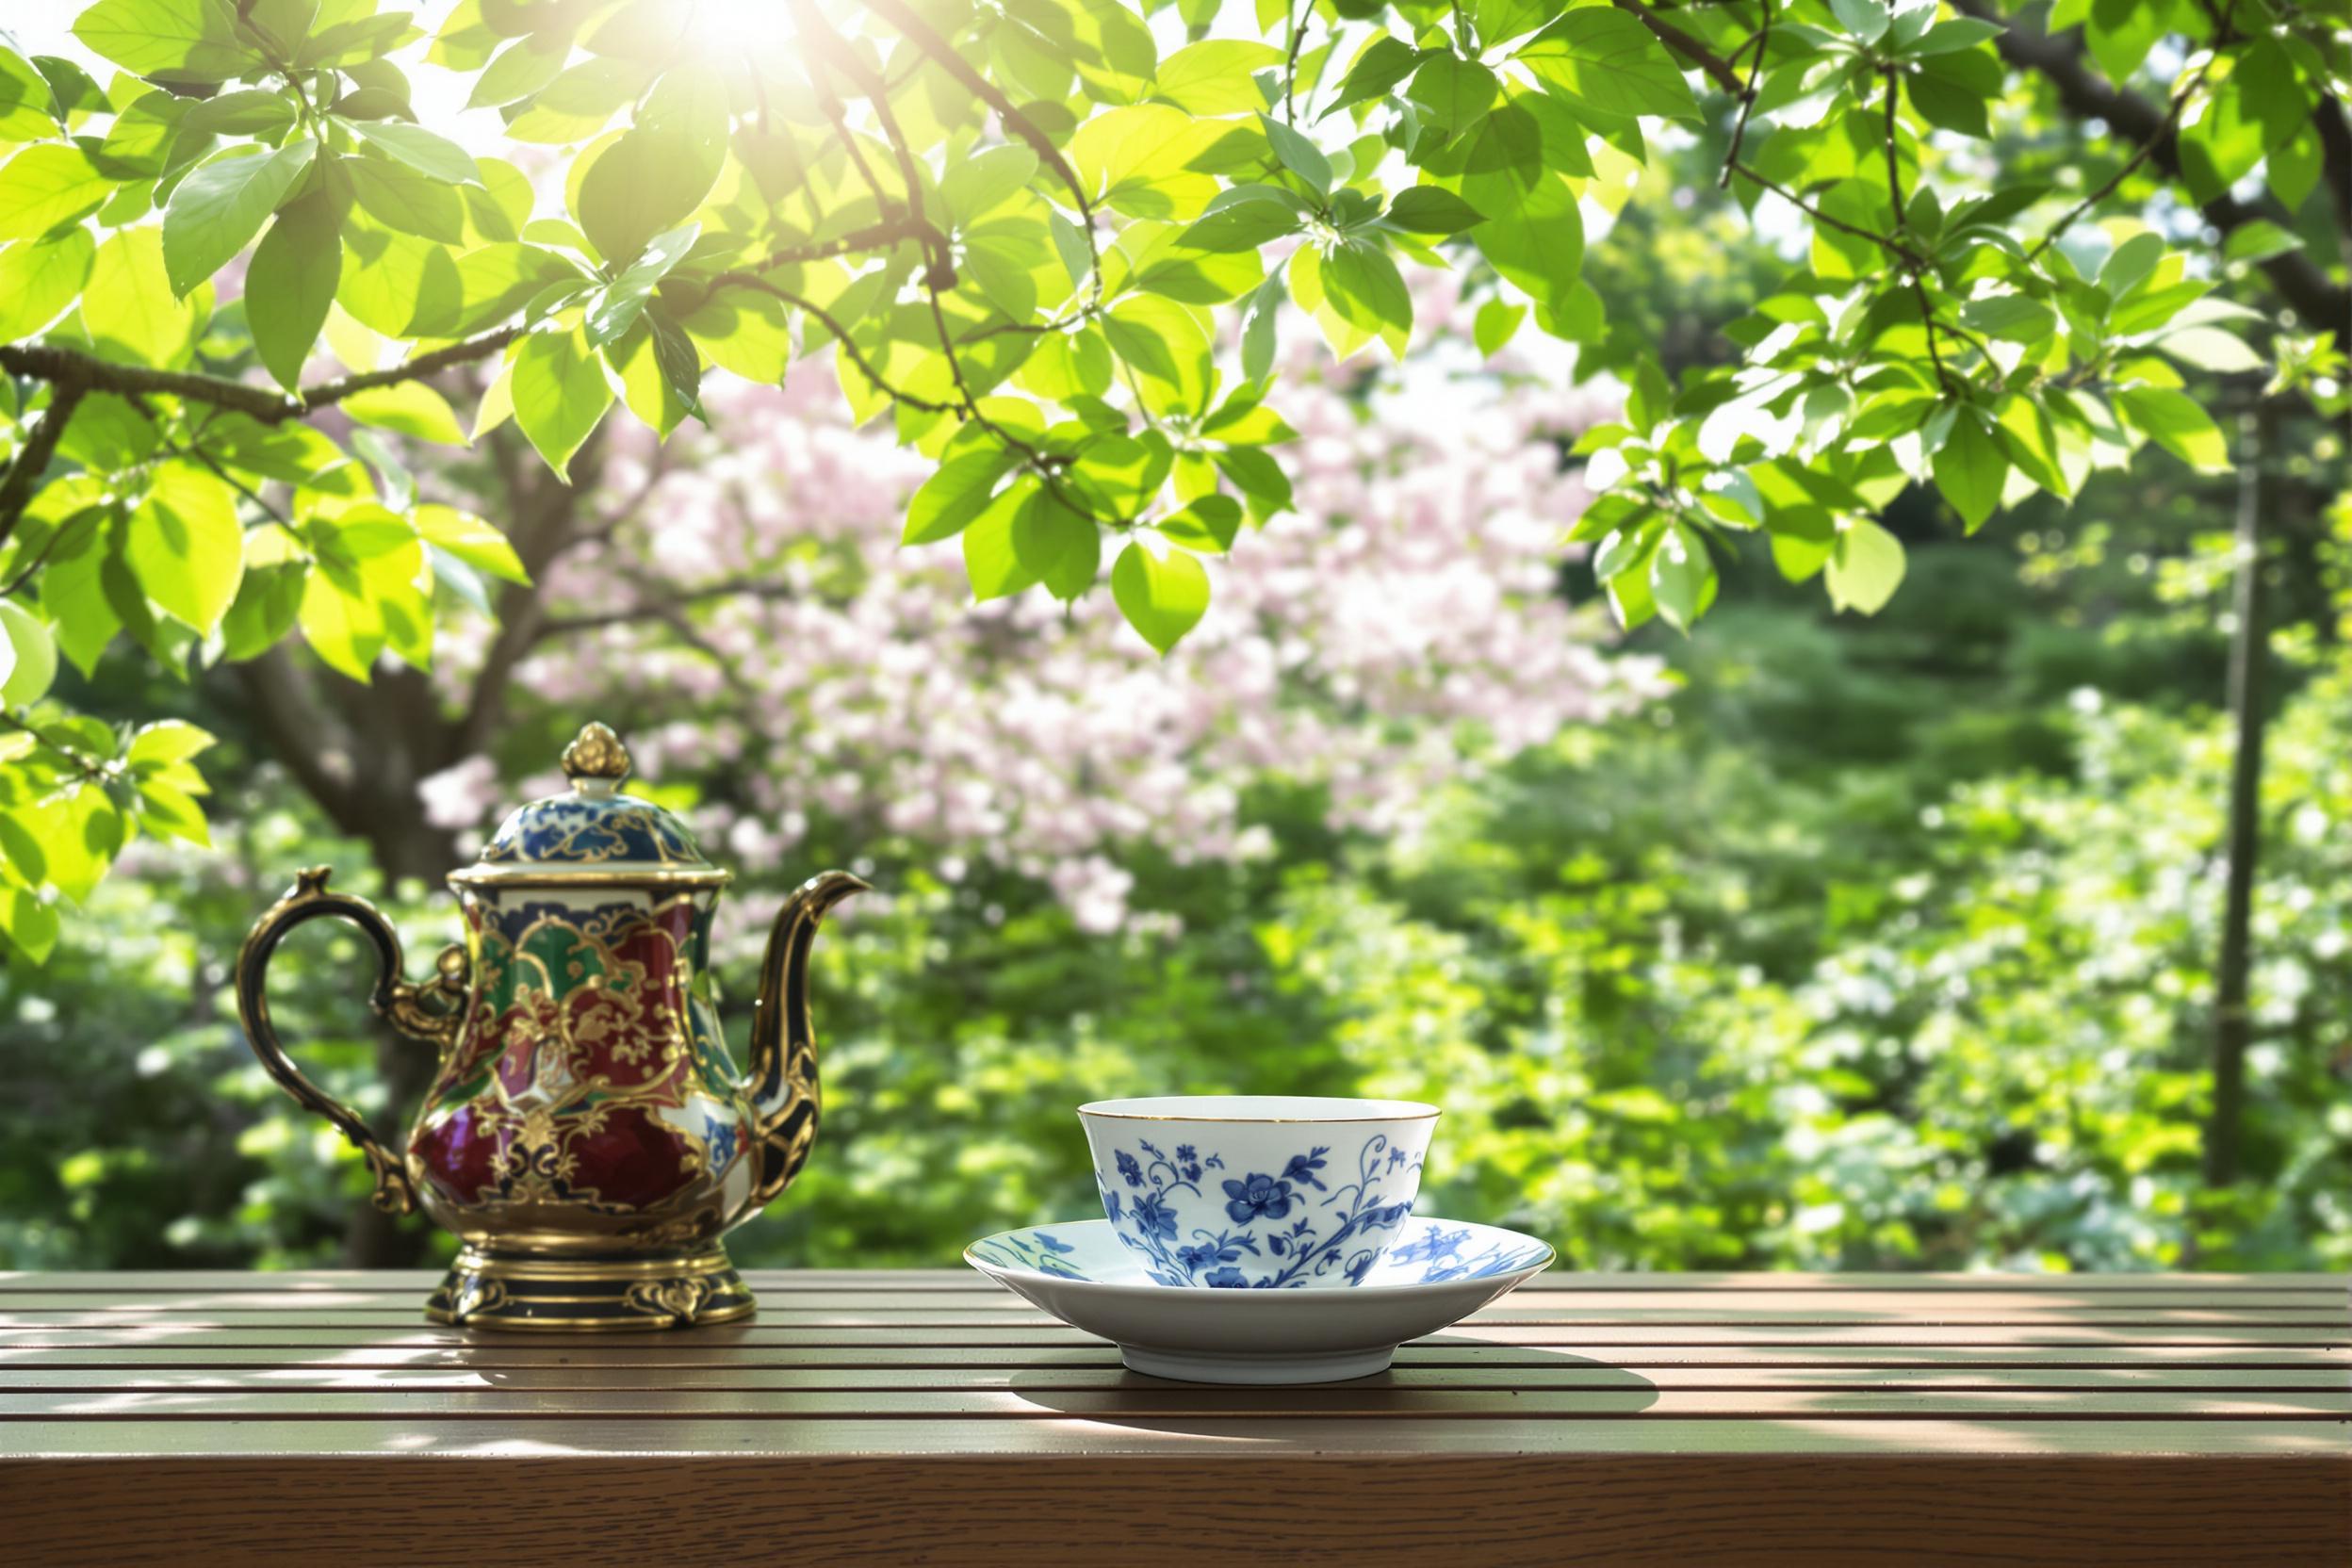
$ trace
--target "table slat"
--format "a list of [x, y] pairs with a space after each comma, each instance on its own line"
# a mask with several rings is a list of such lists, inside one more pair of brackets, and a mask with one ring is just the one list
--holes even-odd
[[1404, 1348], [1381, 1377], [1303, 1388], [1206, 1388], [1128, 1373], [1110, 1345], [1065, 1327], [967, 1270], [749, 1272], [762, 1311], [746, 1326], [579, 1338], [464, 1332], [419, 1321], [431, 1272], [0, 1274], [0, 1502], [11, 1552], [31, 1562], [415, 1560], [447, 1554], [457, 1519], [467, 1555], [599, 1560], [649, 1517], [676, 1518], [664, 1561], [728, 1563], [781, 1555], [821, 1562], [1201, 1563], [1245, 1543], [1260, 1560], [1357, 1567], [1391, 1557], [1500, 1563], [1834, 1562], [1870, 1542], [1885, 1562], [2352, 1561], [2352, 1298], [2339, 1275], [1548, 1276], [1454, 1329]]

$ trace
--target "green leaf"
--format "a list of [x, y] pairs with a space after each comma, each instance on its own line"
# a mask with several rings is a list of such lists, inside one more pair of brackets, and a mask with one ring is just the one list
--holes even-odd
[[1489, 49], [1542, 26], [1559, 13], [1559, 0], [1478, 0], [1473, 12], [1478, 41]]
[[[2226, 259], [2254, 263], [2303, 248], [2304, 240], [2269, 220], [2256, 219], [2231, 231], [2223, 248]], [[0, 336], [8, 335], [5, 331], [0, 331]]]
[[1698, 107], [1673, 57], [1643, 24], [1633, 15], [1608, 6], [1584, 6], [1567, 11], [1521, 48], [1516, 55], [1545, 87], [1563, 95], [1577, 109], [1627, 119], [1644, 114], [1681, 119], [1698, 119]]
[[1148, 404], [1158, 414], [1196, 413], [1207, 398], [1211, 372], [1209, 341], [1197, 318], [1182, 304], [1157, 297], [1138, 296], [1119, 301], [1106, 315], [1102, 327], [1114, 352], [1132, 368], [1142, 383]]
[[230, 8], [201, 0], [100, 0], [80, 13], [73, 27], [74, 36], [98, 55], [138, 76], [160, 76], [188, 81], [222, 81], [260, 64], [258, 57], [236, 41], [229, 24]]
[[991, 148], [975, 155], [953, 162], [941, 182], [940, 192], [955, 228], [965, 228], [1002, 205], [1027, 186], [1040, 166], [1035, 153], [1025, 146], [1012, 145]]
[[296, 120], [296, 109], [281, 92], [259, 90], [242, 90], [193, 104], [180, 121], [183, 132], [208, 135], [279, 137], [292, 128]]
[[1498, 300], [1490, 300], [1480, 306], [1474, 322], [1474, 340], [1482, 357], [1491, 357], [1508, 344], [1526, 317], [1526, 307]]
[[2019, 294], [2005, 294], [1971, 300], [1962, 304], [1959, 314], [1962, 324], [1984, 335], [2002, 340], [2023, 343], [2044, 342], [2056, 328], [2056, 315], [2046, 302]]
[[481, 185], [482, 178], [472, 155], [458, 144], [422, 127], [400, 122], [349, 122], [350, 127], [363, 141], [418, 172], [448, 184]]
[[72, 222], [97, 209], [115, 190], [115, 182], [99, 170], [89, 153], [78, 145], [44, 141], [24, 149], [0, 171], [0, 240], [38, 238], [62, 224]]
[[1885, 0], [1829, 0], [1830, 8], [1848, 33], [1865, 44], [1874, 43], [1886, 33], [1892, 16]]
[[1034, 480], [1024, 476], [1006, 487], [963, 530], [961, 547], [968, 576], [977, 601], [984, 602], [1021, 592], [1039, 580], [1035, 571], [1022, 564], [1014, 549], [1013, 523], [1030, 497], [1040, 488]]
[[2128, 422], [2201, 473], [2227, 472], [2231, 466], [2226, 438], [2199, 405], [2177, 388], [2134, 386], [2121, 389], [2115, 395], [2117, 407]]
[[510, 541], [482, 518], [446, 505], [430, 503], [415, 508], [414, 524], [419, 537], [476, 569], [509, 582], [529, 584], [530, 577]]
[[646, 245], [639, 258], [603, 289], [587, 316], [587, 336], [591, 344], [600, 348], [618, 339], [635, 323], [656, 286], [689, 253], [699, 234], [699, 225], [689, 223], [657, 237]]
[[1165, 656], [1202, 617], [1211, 594], [1207, 574], [1194, 555], [1179, 550], [1158, 557], [1139, 542], [1131, 541], [1119, 554], [1112, 572], [1113, 597], [1127, 621], [1158, 652]]
[[1263, 520], [1293, 506], [1293, 491], [1288, 478], [1277, 462], [1262, 449], [1246, 447], [1232, 447], [1215, 454], [1216, 466], [1250, 499], [1252, 512]]
[[2165, 249], [2162, 237], [2151, 232], [2144, 232], [2124, 240], [2105, 258], [2098, 276], [2098, 283], [2112, 298], [2120, 299], [2148, 276], [2163, 258]]
[[501, 106], [528, 97], [548, 85], [562, 70], [570, 52], [569, 36], [524, 36], [507, 44], [481, 72], [467, 99], [467, 108]]
[[432, 610], [425, 591], [426, 547], [408, 520], [380, 505], [365, 502], [333, 514], [314, 514], [307, 527], [316, 565], [307, 581], [300, 618], [307, 641], [333, 665], [364, 683], [377, 654], [386, 646], [417, 668], [430, 665]]
[[1488, 220], [1467, 232], [1479, 250], [1504, 277], [1555, 311], [1566, 311], [1576, 293], [1584, 244], [1582, 218], [1577, 199], [1568, 183], [1544, 167], [1543, 133], [1533, 116], [1516, 106], [1507, 106], [1490, 114], [1474, 139], [1465, 169], [1458, 181], [1462, 196]]
[[466, 211], [459, 188], [388, 159], [355, 155], [339, 160], [339, 170], [349, 177], [355, 204], [389, 228], [448, 244], [461, 244], [466, 237]]
[[1686, 631], [1711, 603], [1716, 592], [1716, 571], [1704, 544], [1694, 529], [1677, 521], [1666, 529], [1651, 557], [1650, 577], [1652, 598], [1661, 615], [1675, 629]]
[[1215, 494], [1200, 497], [1179, 512], [1159, 520], [1155, 526], [1160, 533], [1171, 542], [1195, 552], [1221, 554], [1229, 551], [1237, 534], [1243, 514], [1241, 505], [1230, 497]]
[[1971, 534], [1988, 518], [1999, 502], [2009, 469], [2009, 460], [1997, 438], [1984, 429], [1971, 411], [1963, 409], [1933, 460], [1933, 473], [1938, 490], [1963, 519]]
[[323, 326], [340, 277], [342, 248], [338, 239], [343, 215], [331, 191], [318, 189], [283, 207], [257, 247], [246, 275], [244, 300], [246, 318], [257, 353], [273, 378], [289, 392], [298, 389], [301, 373]]
[[[1294, 197], [1289, 201], [1267, 199], [1237, 201], [1216, 206], [1182, 231], [1178, 243], [1194, 250], [1221, 254], [1252, 252], [1269, 241], [1299, 232], [1303, 215]], [[1265, 187], [1241, 187], [1240, 190], [1275, 190]], [[1290, 196], [1286, 190], [1277, 194]]]
[[45, 963], [60, 935], [60, 921], [57, 908], [41, 902], [34, 892], [22, 889], [0, 889], [0, 935], [35, 965]]
[[296, 627], [310, 568], [285, 530], [273, 524], [248, 531], [245, 572], [237, 597], [222, 619], [220, 630], [224, 658], [237, 662], [261, 656], [283, 641]]
[[57, 55], [35, 55], [30, 62], [49, 84], [57, 112], [66, 116], [105, 113], [109, 106], [105, 93], [92, 77], [79, 64]]
[[1364, 335], [1381, 339], [1395, 355], [1401, 359], [1409, 344], [1413, 315], [1412, 298], [1394, 261], [1379, 246], [1348, 238], [1323, 255], [1319, 275], [1326, 305], [1341, 319]]
[[2297, 211], [2319, 181], [2325, 159], [2322, 139], [2314, 127], [2307, 126], [2271, 152], [2266, 160], [2265, 181], [2270, 189], [2289, 212]]
[[56, 136], [63, 128], [59, 121], [56, 96], [47, 79], [31, 62], [12, 49], [0, 44], [0, 142], [13, 143], [38, 140]]
[[2168, 333], [2156, 340], [2156, 346], [2167, 355], [2197, 368], [2221, 374], [2265, 370], [2265, 362], [2242, 339], [2221, 328], [2206, 325], [2195, 325]]
[[598, 423], [614, 398], [600, 357], [590, 350], [580, 328], [565, 332], [541, 331], [527, 335], [514, 364], [512, 399], [516, 423], [558, 477], [568, 479], [568, 462]]
[[769, 295], [737, 287], [714, 291], [679, 324], [694, 342], [713, 364], [757, 384], [779, 384], [792, 359], [792, 344], [791, 322], [781, 302]]
[[1418, 50], [1392, 37], [1383, 36], [1374, 41], [1357, 58], [1343, 81], [1325, 117], [1351, 105], [1387, 95], [1396, 85], [1413, 74], [1422, 57]]
[[1071, 508], [1054, 490], [1041, 486], [1023, 502], [1014, 515], [1011, 538], [1013, 551], [1022, 569], [1043, 583], [1054, 596], [1068, 602], [1081, 596], [1093, 582], [1100, 569], [1101, 530], [1093, 519]]
[[1494, 74], [1477, 60], [1465, 60], [1448, 52], [1435, 51], [1425, 57], [1407, 89], [1406, 96], [1426, 111], [1429, 122], [1449, 137], [1459, 134], [1489, 110], [1499, 89]]
[[902, 537], [902, 545], [920, 545], [940, 541], [960, 533], [992, 503], [998, 482], [1021, 465], [1020, 455], [1003, 448], [986, 448], [947, 459], [911, 497]]
[[650, 328], [657, 370], [670, 394], [687, 412], [699, 419], [705, 416], [698, 396], [702, 372], [701, 357], [687, 333], [660, 311], [648, 309], [640, 319]]
[[[1873, 615], [1891, 598], [1904, 577], [1907, 560], [1903, 546], [1889, 531], [1865, 517], [1852, 520], [1839, 533], [1827, 564], [1826, 582], [1833, 604], [1839, 610], [1852, 609]], [[1958, 425], [1971, 424], [1965, 416]]]
[[54, 322], [72, 303], [90, 276], [96, 247], [86, 228], [70, 228], [48, 239], [22, 240], [0, 250], [0, 341], [29, 340]]
[[1279, 269], [1253, 293], [1247, 309], [1242, 336], [1242, 364], [1244, 378], [1254, 383], [1264, 383], [1271, 375], [1277, 346], [1277, 318], [1286, 296]]
[[1981, 139], [1991, 139], [1987, 94], [1976, 90], [1973, 85], [1935, 71], [1936, 60], [1906, 79], [1904, 89], [1912, 106], [1931, 126]]
[[1260, 113], [1258, 118], [1280, 164], [1307, 183], [1318, 195], [1329, 194], [1333, 174], [1329, 161], [1312, 140], [1289, 125]]
[[1390, 223], [1408, 232], [1419, 234], [1454, 235], [1484, 221], [1487, 217], [1453, 192], [1435, 185], [1416, 185], [1396, 194], [1386, 217]]
[[1253, 79], [1252, 73], [1282, 63], [1283, 53], [1269, 44], [1253, 41], [1218, 38], [1190, 44], [1160, 62], [1150, 94], [1197, 115], [1215, 116], [1253, 112], [1266, 108], [1266, 99]]
[[132, 737], [123, 758], [137, 770], [162, 768], [184, 762], [217, 743], [217, 737], [198, 726], [181, 720], [163, 720], [142, 726]]
[[469, 444], [452, 410], [439, 392], [418, 380], [366, 389], [344, 400], [340, 406], [356, 421], [427, 441], [455, 446]]
[[[32, 833], [45, 856], [44, 879], [66, 899], [78, 905], [86, 902], [101, 881], [126, 837], [126, 825], [105, 787], [92, 783], [80, 783], [17, 817]], [[105, 748], [110, 759], [112, 746]]]
[[310, 169], [318, 144], [306, 138], [272, 153], [220, 158], [197, 168], [175, 188], [163, 222], [163, 250], [166, 270], [175, 296], [184, 296], [234, 258], [257, 234], [262, 223]]
[[123, 554], [142, 592], [168, 613], [204, 635], [212, 632], [235, 597], [243, 570], [242, 530], [237, 515], [235, 492], [220, 477], [192, 464], [174, 460], [157, 466], [145, 497], [129, 519]]
[[162, 267], [162, 231], [155, 228], [123, 228], [104, 242], [90, 265], [90, 286], [82, 289], [82, 327], [96, 353], [139, 365], [179, 365], [193, 354], [203, 290], [176, 300]]
[[699, 67], [678, 67], [666, 72], [646, 98], [631, 129], [596, 156], [580, 184], [575, 208], [583, 231], [606, 259], [618, 263], [634, 257], [655, 237], [678, 226], [699, 206], [720, 172], [727, 148], [727, 88], [714, 73]]
[[0, 706], [24, 708], [43, 697], [53, 681], [57, 665], [57, 646], [47, 623], [12, 600], [0, 599]]
[[2005, 29], [1998, 23], [1965, 17], [1937, 23], [1927, 30], [1915, 41], [1899, 52], [1903, 56], [1914, 58], [1966, 50], [2000, 36]]
[[1191, 165], [1222, 139], [1230, 127], [1214, 121], [1196, 121], [1183, 111], [1166, 105], [1146, 104], [1113, 109], [1088, 119], [1069, 140], [1069, 159], [1088, 189], [1100, 192], [1100, 204], [1131, 217], [1181, 220], [1198, 214], [1218, 189], [1216, 178]]

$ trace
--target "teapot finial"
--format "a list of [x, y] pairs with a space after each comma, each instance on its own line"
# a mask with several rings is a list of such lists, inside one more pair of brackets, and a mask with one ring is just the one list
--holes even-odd
[[613, 729], [599, 722], [590, 722], [564, 750], [561, 760], [563, 770], [576, 789], [586, 794], [611, 792], [632, 769], [628, 749]]

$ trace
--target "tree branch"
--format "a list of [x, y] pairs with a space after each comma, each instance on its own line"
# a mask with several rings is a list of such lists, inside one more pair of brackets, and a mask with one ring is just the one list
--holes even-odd
[[[956, 276], [953, 255], [944, 235], [926, 219], [921, 175], [914, 152], [890, 106], [888, 86], [859, 59], [842, 38], [808, 0], [795, 0], [805, 34], [819, 29], [833, 68], [840, 70], [866, 99], [898, 164], [908, 220], [926, 233], [926, 286], [936, 290], [955, 287]], [[840, 118], [838, 102], [829, 102], [837, 130], [847, 140], [850, 135]]]
[[34, 488], [48, 466], [67, 425], [88, 387], [76, 376], [60, 379], [54, 378], [51, 400], [40, 423], [33, 428], [0, 483], [0, 544], [4, 544], [13, 533], [23, 513], [33, 498]]
[[[2033, 72], [2049, 81], [2062, 107], [2077, 121], [2101, 121], [2122, 136], [2149, 145], [2148, 162], [2169, 179], [2180, 180], [2182, 172], [2177, 137], [2164, 132], [2164, 110], [2139, 94], [2111, 86], [2087, 62], [2078, 37], [2071, 32], [2055, 39], [2043, 32], [2028, 32], [2012, 23], [1991, 0], [1952, 0], [1961, 13], [2005, 26], [1993, 42], [2002, 57], [2013, 69]], [[2352, 290], [2333, 282], [2320, 266], [2299, 248], [2266, 259], [2259, 265], [2279, 295], [2314, 327], [2336, 327], [2352, 318]], [[2206, 222], [2226, 234], [2266, 215], [2262, 209], [2223, 193], [2199, 208]]]
[[1929, 259], [1898, 238], [1834, 217], [1790, 189], [1772, 180], [1744, 162], [1731, 166], [1734, 172], [1788, 202], [1821, 223], [1835, 230], [1872, 242], [1915, 268], [1923, 269], [1933, 264]]
[[0, 368], [13, 374], [125, 396], [168, 395], [235, 410], [268, 424], [302, 417], [363, 391], [418, 379], [497, 353], [524, 334], [518, 324], [465, 339], [385, 368], [330, 380], [288, 395], [225, 377], [119, 364], [52, 344], [0, 344]]
[[1728, 188], [1735, 165], [1739, 163], [1745, 135], [1757, 97], [1761, 75], [1769, 47], [1772, 18], [1772, 0], [1762, 0], [1761, 23], [1754, 41], [1756, 52], [1745, 89], [1740, 95], [1740, 106], [1723, 171], [1719, 177], [1719, 188]]
[[959, 413], [961, 404], [925, 399], [901, 390], [886, 380], [849, 335], [845, 325], [817, 303], [756, 275], [743, 271], [717, 274], [710, 281], [711, 292], [727, 286], [749, 287], [763, 292], [814, 318], [833, 335], [841, 351], [866, 379], [891, 400], [926, 413]]
[[277, 419], [306, 415], [335, 403], [362, 391], [429, 377], [442, 370], [483, 359], [500, 351], [525, 335], [525, 328], [517, 324], [467, 338], [383, 369], [331, 380], [301, 390]]
[[1642, 0], [1611, 0], [1616, 7], [1639, 18], [1658, 40], [1691, 62], [1727, 93], [1739, 95], [1743, 87], [1733, 63], [1717, 54], [1700, 40], [1666, 19]]
[[1029, 145], [1042, 163], [1070, 189], [1091, 235], [1092, 204], [1079, 177], [1046, 133], [1021, 111], [939, 33], [923, 21], [906, 0], [867, 0], [868, 8], [886, 19], [923, 54], [940, 66], [997, 114], [1007, 132]]
[[930, 248], [945, 247], [946, 237], [936, 226], [918, 214], [900, 215], [851, 232], [831, 240], [776, 251], [757, 264], [755, 270], [764, 271], [776, 267], [826, 259], [852, 253], [885, 249], [905, 240], [915, 240]]
[[2079, 219], [2111, 195], [2126, 179], [2151, 157], [2159, 142], [2172, 137], [2192, 97], [2207, 77], [2213, 58], [2210, 55], [2205, 63], [2187, 75], [2174, 94], [2158, 128], [2141, 143], [2137, 151], [2102, 184], [2054, 221], [2027, 254], [2028, 263], [2035, 261]]
[[534, 642], [608, 627], [656, 622], [671, 625], [686, 606], [734, 597], [790, 600], [800, 596], [792, 585], [768, 579], [735, 577], [694, 588], [662, 595], [658, 602], [635, 604], [622, 609], [549, 617], [541, 621]]

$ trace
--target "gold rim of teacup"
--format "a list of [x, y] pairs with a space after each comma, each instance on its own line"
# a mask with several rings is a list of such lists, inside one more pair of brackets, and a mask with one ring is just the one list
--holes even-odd
[[1079, 1106], [1076, 1114], [1105, 1119], [1262, 1125], [1301, 1125], [1401, 1121], [1433, 1119], [1443, 1115], [1442, 1107], [1415, 1102], [1399, 1102], [1396, 1103], [1418, 1106], [1416, 1111], [1401, 1114], [1334, 1117], [1266, 1117], [1143, 1113], [1099, 1110], [1095, 1106], [1117, 1102], [1100, 1102]]

